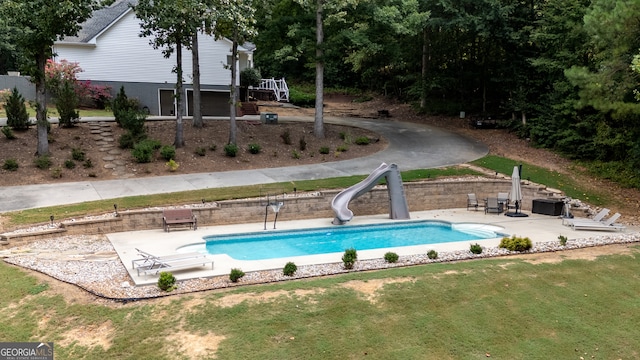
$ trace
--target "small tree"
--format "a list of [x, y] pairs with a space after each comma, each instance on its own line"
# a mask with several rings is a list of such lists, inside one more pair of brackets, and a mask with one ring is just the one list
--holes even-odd
[[27, 129], [29, 126], [29, 118], [23, 96], [19, 93], [18, 89], [14, 87], [10, 95], [7, 99], [5, 106], [6, 109], [7, 123], [8, 126], [14, 129], [21, 130]]
[[352, 269], [357, 259], [357, 252], [355, 248], [348, 248], [350, 249], [346, 249], [342, 258], [343, 263], [345, 269]]
[[70, 82], [63, 82], [61, 86], [57, 90], [55, 103], [59, 116], [59, 126], [64, 127], [73, 127], [79, 120], [80, 116], [77, 110], [79, 103], [78, 97], [75, 92], [74, 85]]

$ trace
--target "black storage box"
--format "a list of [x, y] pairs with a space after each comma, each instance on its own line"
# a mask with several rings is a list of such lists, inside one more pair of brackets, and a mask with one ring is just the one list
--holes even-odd
[[532, 205], [532, 213], [555, 216], [561, 216], [564, 204], [563, 200], [557, 199], [534, 199]]

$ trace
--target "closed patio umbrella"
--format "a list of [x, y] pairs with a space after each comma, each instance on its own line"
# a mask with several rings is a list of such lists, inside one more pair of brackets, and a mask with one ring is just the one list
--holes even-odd
[[523, 213], [519, 211], [521, 207], [523, 198], [520, 180], [520, 172], [518, 166], [514, 166], [514, 168], [511, 181], [512, 181], [512, 185], [511, 190], [509, 196], [509, 200], [515, 204], [515, 212], [509, 212], [505, 213], [506, 216], [517, 217], [525, 217], [529, 215]]

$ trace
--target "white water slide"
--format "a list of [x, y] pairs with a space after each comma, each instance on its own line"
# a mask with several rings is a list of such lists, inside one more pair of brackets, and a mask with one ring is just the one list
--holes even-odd
[[409, 219], [410, 217], [401, 177], [396, 164], [387, 165], [386, 163], [382, 163], [379, 167], [374, 170], [366, 179], [344, 190], [336, 195], [333, 199], [331, 204], [335, 213], [335, 217], [332, 223], [335, 225], [342, 225], [349, 221], [353, 218], [353, 213], [348, 207], [349, 203], [355, 199], [371, 190], [379, 181], [382, 177], [386, 178], [388, 194], [389, 194], [390, 214], [390, 219]]

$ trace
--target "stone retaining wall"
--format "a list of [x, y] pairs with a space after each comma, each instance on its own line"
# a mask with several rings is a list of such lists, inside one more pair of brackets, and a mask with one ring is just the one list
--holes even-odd
[[[467, 193], [475, 193], [479, 199], [497, 195], [498, 192], [510, 192], [511, 180], [498, 179], [488, 180], [464, 180], [448, 181], [444, 180], [404, 183], [404, 189], [410, 211], [420, 211], [453, 208], [465, 208], [467, 203]], [[13, 232], [0, 235], [1, 244], [16, 245], [54, 236], [83, 234], [84, 235], [154, 229], [162, 230], [162, 209], [157, 209], [119, 211], [118, 216], [100, 218], [62, 221], [60, 228], [34, 232]], [[263, 222], [266, 209], [271, 222], [274, 216], [273, 211], [264, 207], [259, 199], [243, 199], [216, 202], [208, 206], [194, 206], [192, 209], [198, 220], [198, 226], [207, 226]], [[279, 221], [315, 218], [325, 218], [332, 219], [334, 215], [331, 205], [332, 200], [340, 190], [325, 190], [312, 197], [307, 194], [295, 197], [287, 197], [278, 217]], [[388, 213], [390, 204], [386, 186], [379, 186], [350, 202], [349, 207], [356, 216], [371, 215]], [[535, 184], [527, 184], [522, 187], [524, 201], [522, 205], [523, 210], [530, 211], [532, 206], [532, 199], [549, 197], [555, 194], [542, 186]]]

